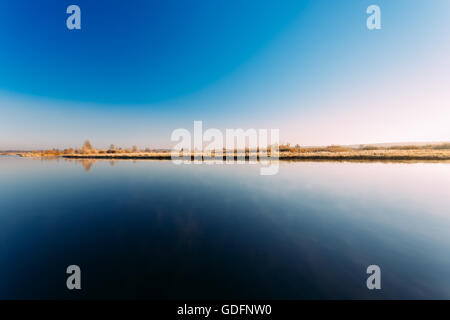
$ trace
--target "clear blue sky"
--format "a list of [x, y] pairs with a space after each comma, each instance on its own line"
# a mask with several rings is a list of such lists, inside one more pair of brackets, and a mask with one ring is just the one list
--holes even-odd
[[[231, 128], [279, 128], [282, 140], [300, 144], [367, 143], [391, 141], [450, 140], [450, 43], [450, 2], [446, 0], [346, 0], [342, 1], [262, 0], [159, 0], [93, 0], [49, 1], [0, 0], [0, 149], [78, 146], [88, 137], [95, 146], [103, 147], [109, 144], [170, 147], [170, 133], [181, 126], [192, 130], [193, 120], [204, 120], [204, 127]], [[382, 30], [370, 31], [366, 28], [366, 9], [371, 3], [381, 6]], [[82, 30], [66, 29], [66, 9], [71, 3], [81, 7]]]

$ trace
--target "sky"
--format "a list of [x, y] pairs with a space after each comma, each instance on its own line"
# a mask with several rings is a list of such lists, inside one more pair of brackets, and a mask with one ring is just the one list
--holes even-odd
[[[88, 138], [96, 148], [104, 148], [110, 145], [160, 148], [171, 147], [170, 135], [178, 127], [193, 131], [194, 120], [202, 120], [204, 128], [279, 129], [281, 142], [304, 145], [365, 144], [389, 142], [450, 141], [450, 1], [446, 0], [245, 0], [128, 0], [42, 0], [38, 1], [0, 0], [0, 150], [79, 147]], [[73, 3], [81, 8], [81, 30], [68, 30], [66, 8]], [[381, 30], [368, 30], [366, 8], [374, 3], [381, 8]]]

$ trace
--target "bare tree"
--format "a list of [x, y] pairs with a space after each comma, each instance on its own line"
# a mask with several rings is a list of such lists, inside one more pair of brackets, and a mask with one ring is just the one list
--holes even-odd
[[89, 140], [87, 140], [84, 142], [83, 149], [88, 150], [92, 150], [93, 148]]

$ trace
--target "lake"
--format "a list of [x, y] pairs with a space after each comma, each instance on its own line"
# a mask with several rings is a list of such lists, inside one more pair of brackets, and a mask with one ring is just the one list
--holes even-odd
[[[258, 165], [243, 164], [225, 165], [175, 165], [169, 161], [81, 161], [28, 159], [13, 157], [0, 157], [0, 299], [150, 298], [157, 299], [326, 299], [336, 298], [369, 299], [450, 299], [450, 163], [281, 162], [279, 173], [273, 176], [260, 176]], [[82, 291], [66, 289], [66, 267], [77, 264], [82, 270]], [[381, 290], [368, 290], [366, 285], [368, 265], [378, 265], [381, 270]]]

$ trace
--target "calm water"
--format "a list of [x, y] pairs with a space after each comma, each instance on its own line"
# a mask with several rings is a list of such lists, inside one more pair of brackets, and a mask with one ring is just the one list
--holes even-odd
[[[146, 161], [90, 162], [46, 161], [8, 157], [0, 157], [0, 298], [255, 298], [259, 299], [342, 298], [450, 298], [450, 163], [408, 164], [307, 162], [281, 163], [279, 175], [260, 177], [258, 165], [174, 165], [170, 162]], [[82, 272], [82, 290], [77, 292], [66, 290], [66, 267], [72, 264], [80, 265]], [[366, 287], [366, 268], [373, 263], [381, 267], [381, 291], [369, 291]]]

